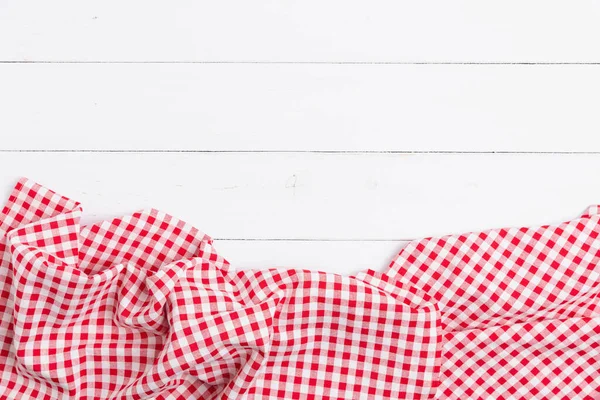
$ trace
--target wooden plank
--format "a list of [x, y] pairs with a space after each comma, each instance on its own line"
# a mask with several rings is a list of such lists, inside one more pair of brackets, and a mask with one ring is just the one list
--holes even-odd
[[216, 240], [214, 244], [218, 252], [230, 262], [233, 268], [246, 269], [283, 268], [294, 268], [324, 271], [342, 274], [354, 274], [366, 269], [374, 269], [380, 271], [385, 271], [393, 258], [407, 242], [399, 241], [330, 241], [310, 240], [306, 241], [270, 240], [247, 241], [243, 240]]
[[600, 151], [600, 95], [600, 67], [585, 65], [554, 66], [492, 65], [271, 65], [127, 64], [33, 64], [23, 65], [0, 65], [0, 149], [188, 150], [397, 151], [511, 151], [577, 152]]
[[429, 154], [409, 155], [387, 154], [205, 153], [0, 153], [0, 181], [6, 192], [19, 175], [25, 175], [83, 203], [88, 221], [148, 207], [158, 208], [187, 220], [217, 239], [397, 240], [506, 226], [517, 226], [555, 222], [575, 217], [589, 205], [600, 201], [600, 185], [596, 184], [600, 171], [600, 155], [596, 154]]
[[596, 42], [600, 34], [600, 4], [592, 0], [569, 2], [554, 0], [536, 0], [530, 1], [508, 0], [495, 4], [476, 0], [442, 1], [376, 0], [366, 3], [356, 0], [337, 0], [324, 2], [315, 0], [246, 2], [242, 0], [212, 1], [184, 0], [176, 4], [142, 0], [121, 1], [109, 0], [98, 2], [75, 0], [60, 0], [55, 2], [10, 0], [3, 2], [0, 14], [0, 60], [91, 61], [186, 61], [373, 62], [600, 62], [600, 48]]

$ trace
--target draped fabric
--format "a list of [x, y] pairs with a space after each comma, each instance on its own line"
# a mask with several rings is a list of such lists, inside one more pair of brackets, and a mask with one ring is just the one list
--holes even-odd
[[82, 227], [80, 204], [26, 179], [19, 180], [0, 216], [0, 399], [593, 399], [600, 394], [600, 243], [599, 208], [592, 207], [578, 218], [560, 224], [526, 228], [511, 228], [417, 240], [407, 244], [383, 273], [370, 268], [352, 276], [295, 269], [236, 270], [216, 251], [211, 238], [185, 222], [153, 209]]

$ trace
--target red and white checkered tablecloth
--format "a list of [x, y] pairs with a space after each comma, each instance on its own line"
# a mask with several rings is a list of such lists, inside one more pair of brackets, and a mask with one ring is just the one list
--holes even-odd
[[384, 273], [367, 270], [353, 276], [298, 270], [235, 271], [214, 249], [211, 238], [186, 223], [154, 209], [86, 226], [80, 225], [81, 205], [26, 179], [19, 180], [0, 216], [0, 399], [494, 399], [591, 399], [600, 397], [600, 209], [593, 207], [576, 219], [556, 225], [500, 229], [412, 241], [403, 249]]

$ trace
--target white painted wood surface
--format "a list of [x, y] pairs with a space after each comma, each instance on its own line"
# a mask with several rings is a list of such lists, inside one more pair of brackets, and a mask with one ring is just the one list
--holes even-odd
[[369, 268], [384, 272], [394, 257], [406, 243], [402, 241], [339, 241], [305, 240], [298, 241], [282, 240], [258, 240], [254, 241], [242, 240], [225, 240], [221, 239], [213, 242], [220, 254], [226, 257], [233, 267], [244, 269], [262, 269], [267, 267], [286, 268], [297, 268], [346, 274], [354, 274]]
[[150, 64], [0, 64], [0, 103], [4, 130], [9, 137], [0, 144], [1, 149], [60, 149], [131, 150], [147, 149], [218, 150], [264, 150], [439, 151], [600, 151], [600, 76], [598, 66], [580, 65], [509, 65], [244, 65]]
[[600, 151], [600, 73], [597, 65], [375, 65], [115, 64], [0, 64], [0, 106], [3, 130], [7, 136], [0, 144], [1, 149], [187, 150], [393, 151]]
[[[265, 251], [261, 260], [249, 260], [252, 265], [262, 261], [268, 266], [272, 264], [298, 264], [298, 260], [321, 265], [323, 260], [337, 259], [340, 245], [328, 246], [327, 242], [350, 241], [359, 255], [340, 255], [340, 261], [330, 268], [341, 271], [363, 265], [365, 243], [375, 241], [399, 242], [419, 237], [505, 226], [551, 223], [575, 217], [587, 207], [600, 199], [600, 185], [594, 184], [600, 173], [600, 154], [544, 154], [429, 154], [409, 155], [387, 154], [239, 153], [4, 153], [0, 162], [0, 180], [10, 183], [17, 171], [83, 203], [88, 222], [148, 207], [156, 207], [190, 222], [216, 239], [245, 242], [229, 249], [246, 249], [258, 241], [265, 240], [260, 249]], [[301, 247], [309, 252], [298, 259], [291, 249], [298, 243], [280, 245], [287, 240], [307, 242]], [[244, 253], [234, 251], [230, 258], [244, 265]], [[374, 263], [380, 269], [381, 260], [389, 257], [387, 249]], [[375, 249], [371, 242], [366, 254], [370, 256]], [[279, 257], [289, 252], [289, 257]], [[249, 252], [256, 255], [260, 250]]]
[[483, 2], [477, 0], [441, 1], [377, 0], [367, 3], [356, 1], [183, 1], [177, 2], [59, 0], [55, 2], [5, 0], [0, 6], [0, 190], [5, 198], [18, 176], [26, 176], [83, 202], [88, 222], [148, 207], [160, 208], [195, 224], [214, 238], [223, 255], [239, 268], [291, 267], [317, 269], [347, 274], [366, 268], [384, 269], [393, 255], [411, 238], [496, 227], [550, 223], [574, 217], [588, 205], [600, 202], [600, 117], [600, 23], [600, 3], [592, 0], [570, 2], [550, 0]]
[[499, 2], [472, 0], [445, 1], [441, 0], [372, 0], [367, 3], [357, 0], [261, 0], [257, 1], [231, 0], [219, 1], [181, 0], [176, 3], [152, 0], [104, 1], [78, 0], [37, 1], [4, 0], [0, 6], [0, 59], [28, 61], [128, 61], [327, 62], [599, 62], [600, 4], [593, 0], [569, 2], [554, 0], [506, 0]]

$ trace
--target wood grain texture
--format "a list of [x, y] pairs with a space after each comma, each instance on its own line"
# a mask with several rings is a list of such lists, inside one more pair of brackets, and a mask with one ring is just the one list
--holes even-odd
[[0, 179], [6, 191], [20, 173], [82, 202], [89, 221], [148, 207], [155, 207], [183, 218], [217, 239], [399, 240], [498, 227], [550, 223], [572, 218], [600, 199], [600, 185], [596, 183], [600, 172], [600, 155], [436, 154], [407, 155], [387, 154], [191, 153], [3, 153], [0, 159]]
[[229, 261], [234, 268], [245, 269], [286, 268], [295, 268], [338, 273], [347, 275], [370, 269], [385, 271], [393, 258], [407, 243], [402, 241], [334, 241], [312, 240], [300, 241], [278, 240], [259, 240], [255, 241], [239, 240], [216, 240], [214, 244], [218, 252]]
[[118, 1], [60, 0], [56, 2], [5, 0], [0, 7], [0, 38], [6, 38], [0, 47], [0, 60], [87, 61], [188, 61], [329, 62], [600, 62], [600, 47], [596, 44], [600, 33], [600, 4], [592, 0], [569, 2], [550, 0], [483, 2], [476, 0], [442, 1], [374, 0], [367, 3], [355, 0], [318, 1], [314, 0], [297, 0], [247, 2], [242, 0], [210, 1], [184, 0], [176, 4], [144, 0]]
[[600, 3], [590, 0], [567, 3], [558, 0], [506, 1], [496, 4], [474, 0], [443, 1], [373, 0], [368, 5], [355, 0], [220, 1], [182, 0], [175, 5], [154, 1], [118, 1], [59, 0], [55, 2], [6, 0], [0, 6], [0, 189], [7, 192], [18, 176], [25, 175], [83, 202], [88, 222], [154, 206], [184, 218], [216, 238], [217, 248], [238, 268], [259, 268], [277, 266], [316, 269], [347, 274], [366, 268], [382, 269], [409, 238], [497, 227], [546, 223], [571, 218], [592, 203], [599, 202], [600, 142], [600, 46]]
[[160, 64], [4, 64], [0, 66], [0, 149], [140, 150], [349, 151], [442, 151], [579, 152], [600, 151], [600, 95], [600, 74], [596, 65], [239, 65]]

